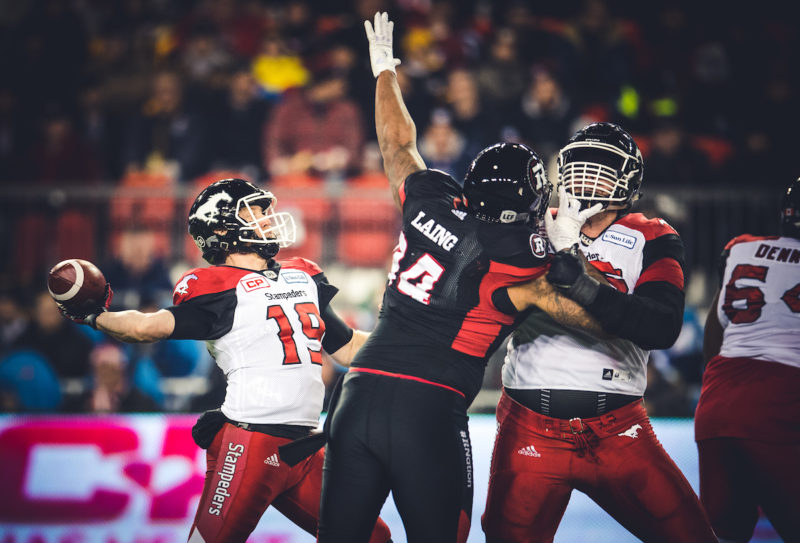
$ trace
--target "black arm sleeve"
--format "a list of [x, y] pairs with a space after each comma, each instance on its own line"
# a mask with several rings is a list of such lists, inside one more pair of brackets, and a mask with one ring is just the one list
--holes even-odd
[[312, 277], [318, 289], [319, 305], [320, 309], [324, 317], [324, 311], [334, 296], [338, 293], [339, 289], [329, 283], [324, 273], [318, 273]]
[[349, 342], [353, 335], [353, 331], [333, 310], [329, 305], [326, 305], [320, 314], [325, 324], [325, 334], [322, 341], [323, 349], [328, 353], [334, 353]]
[[179, 305], [165, 308], [174, 314], [175, 322], [175, 327], [169, 339], [184, 339], [207, 340], [218, 339], [230, 331], [233, 324], [234, 313], [237, 305], [237, 299], [235, 289], [221, 292], [202, 295], [188, 300]]
[[508, 287], [504, 287], [495, 290], [491, 296], [492, 304], [501, 312], [508, 315], [516, 315], [517, 311], [508, 293]]
[[669, 348], [673, 345], [679, 334], [682, 326], [685, 297], [683, 291], [671, 283], [660, 281], [654, 281], [640, 285], [632, 295], [620, 292], [609, 286], [602, 284], [595, 300], [585, 308], [602, 324], [604, 331], [612, 335], [629, 340], [646, 350]]

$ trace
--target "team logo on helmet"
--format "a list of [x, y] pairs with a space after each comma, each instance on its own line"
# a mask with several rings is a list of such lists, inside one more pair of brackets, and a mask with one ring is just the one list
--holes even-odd
[[196, 210], [194, 214], [189, 217], [190, 220], [200, 220], [208, 224], [212, 224], [218, 221], [218, 206], [220, 202], [232, 202], [233, 198], [226, 192], [220, 192], [209, 197], [207, 201], [200, 205]]

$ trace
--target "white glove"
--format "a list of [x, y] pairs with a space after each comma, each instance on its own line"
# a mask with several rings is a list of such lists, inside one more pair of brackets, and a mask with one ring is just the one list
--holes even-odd
[[374, 17], [374, 27], [368, 20], [364, 22], [364, 26], [369, 44], [369, 49], [371, 65], [374, 76], [376, 79], [381, 72], [386, 70], [396, 73], [395, 67], [402, 62], [398, 59], [393, 57], [392, 42], [392, 36], [394, 23], [388, 19], [388, 13], [384, 12], [383, 13], [377, 12]]
[[602, 211], [603, 207], [600, 203], [582, 211], [580, 210], [581, 202], [572, 195], [567, 193], [562, 185], [559, 189], [559, 206], [557, 216], [554, 220], [549, 210], [544, 217], [545, 227], [548, 239], [556, 252], [572, 247], [580, 241], [580, 231], [587, 219]]

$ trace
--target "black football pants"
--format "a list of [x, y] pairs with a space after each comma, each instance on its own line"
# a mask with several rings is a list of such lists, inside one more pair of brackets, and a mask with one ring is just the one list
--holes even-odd
[[366, 543], [385, 500], [391, 491], [404, 525], [408, 543], [454, 543], [467, 540], [472, 506], [473, 482], [471, 450], [464, 397], [455, 391], [412, 380], [351, 371], [345, 378], [341, 396], [332, 417], [324, 464], [318, 543]]

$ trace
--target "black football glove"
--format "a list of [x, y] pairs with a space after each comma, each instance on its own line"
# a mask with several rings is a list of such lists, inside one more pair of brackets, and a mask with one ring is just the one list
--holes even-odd
[[600, 283], [587, 274], [582, 260], [579, 255], [579, 245], [575, 244], [569, 248], [555, 253], [546, 276], [547, 280], [562, 293], [582, 306], [586, 306], [594, 301], [599, 291]]
[[102, 306], [87, 309], [85, 308], [71, 308], [64, 304], [57, 302], [58, 308], [62, 315], [67, 318], [78, 324], [85, 324], [96, 330], [96, 318], [100, 313], [108, 311], [113, 297], [113, 291], [109, 283], [106, 283], [105, 292]]

